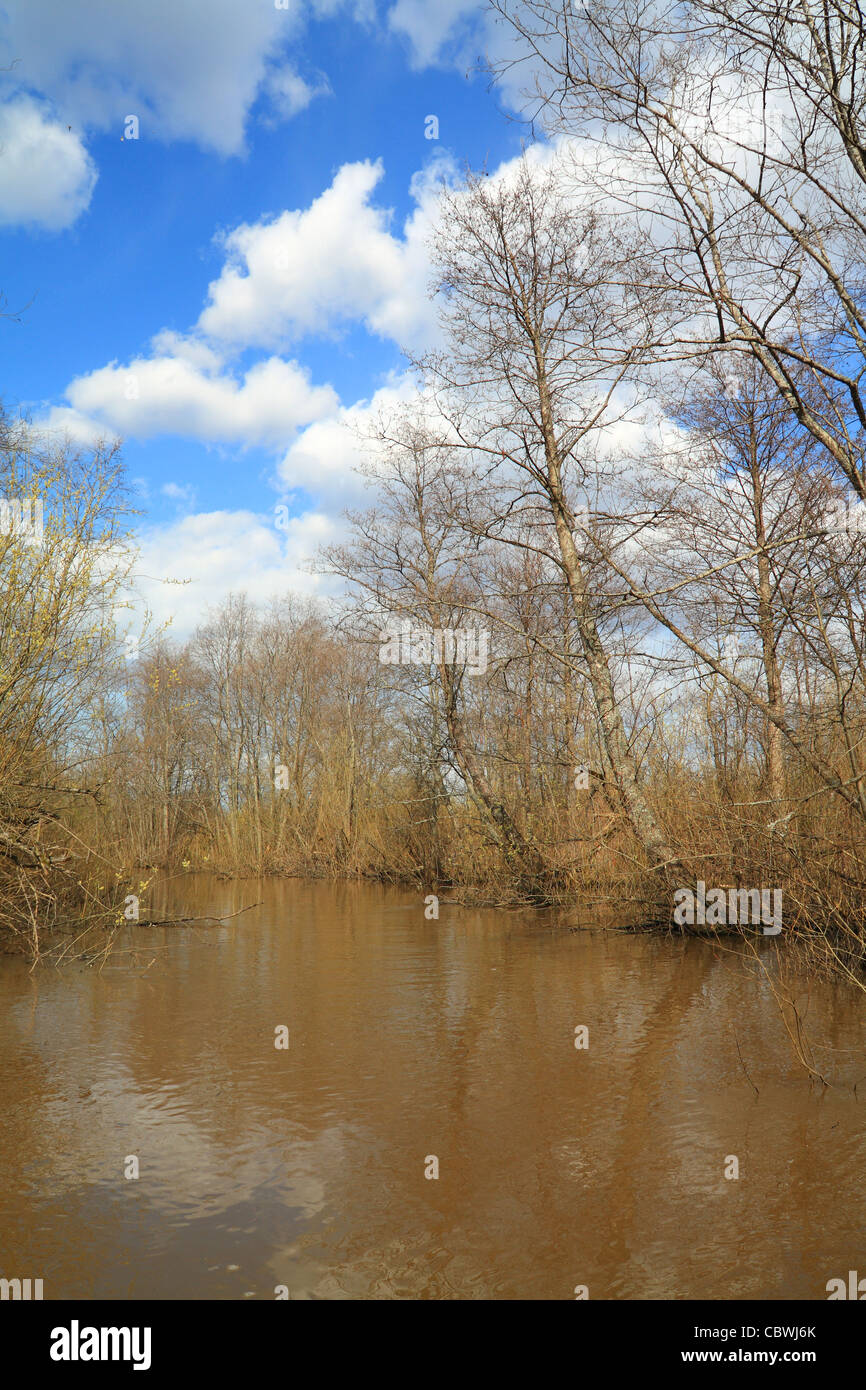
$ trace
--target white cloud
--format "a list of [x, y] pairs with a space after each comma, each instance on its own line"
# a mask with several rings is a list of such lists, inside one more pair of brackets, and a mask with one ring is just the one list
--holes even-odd
[[392, 30], [403, 35], [409, 42], [413, 65], [418, 68], [434, 64], [440, 60], [444, 46], [451, 40], [464, 40], [481, 30], [487, 9], [486, 0], [438, 0], [432, 5], [429, 0], [398, 0], [388, 14], [388, 24]]
[[170, 634], [184, 639], [203, 620], [207, 606], [217, 606], [230, 592], [244, 590], [252, 601], [265, 603], [272, 596], [288, 592], [316, 594], [328, 588], [320, 576], [309, 573], [305, 566], [313, 559], [320, 544], [338, 538], [340, 528], [322, 512], [312, 511], [289, 520], [288, 529], [279, 529], [273, 520], [247, 510], [231, 511], [200, 512], [168, 525], [152, 528], [142, 536], [140, 559], [136, 567], [137, 619], [126, 616], [122, 623], [135, 633], [145, 606], [157, 626], [171, 619]]
[[337, 411], [339, 401], [331, 386], [313, 386], [306, 368], [274, 356], [253, 365], [239, 378], [231, 373], [206, 344], [163, 333], [154, 340], [156, 355], [134, 359], [125, 367], [113, 363], [72, 381], [66, 393], [72, 409], [55, 409], [45, 422], [51, 429], [67, 427], [86, 436], [86, 430], [110, 432], [141, 439], [160, 434], [173, 434], [209, 443], [222, 442], [278, 448], [286, 443], [300, 426]]
[[290, 118], [305, 108], [318, 96], [331, 95], [332, 90], [326, 78], [320, 75], [313, 83], [308, 82], [290, 66], [285, 65], [271, 71], [268, 76], [265, 89], [275, 115], [284, 119]]
[[[342, 166], [329, 187], [304, 211], [288, 211], [271, 221], [241, 226], [226, 237], [227, 259], [222, 274], [208, 287], [209, 300], [190, 335], [162, 329], [151, 341], [151, 350], [124, 365], [115, 362], [72, 380], [63, 405], [55, 407], [42, 423], [85, 441], [106, 432], [143, 439], [160, 434], [269, 448], [283, 453], [276, 475], [285, 489], [305, 488], [321, 497], [345, 500], [347, 492], [360, 495], [351, 470], [360, 458], [354, 427], [367, 428], [375, 415], [412, 391], [398, 375], [369, 400], [342, 407], [331, 385], [314, 385], [304, 367], [277, 355], [254, 363], [241, 374], [231, 366], [232, 356], [252, 347], [270, 346], [289, 337], [359, 322], [401, 344], [423, 346], [434, 342], [436, 310], [427, 293], [430, 270], [427, 242], [436, 217], [442, 181], [454, 172], [442, 159], [414, 178], [410, 188], [416, 206], [400, 237], [391, 233], [388, 212], [370, 202], [383, 173], [381, 163], [363, 162]], [[568, 141], [559, 147], [539, 145], [529, 151], [529, 162], [543, 172], [575, 153]], [[515, 157], [491, 173], [490, 183], [515, 179], [521, 162]]]
[[52, 118], [46, 107], [28, 97], [20, 96], [0, 106], [0, 225], [38, 225], [50, 230], [59, 230], [71, 224], [88, 207], [97, 176], [96, 169], [78, 135]]
[[74, 445], [91, 446], [101, 439], [110, 440], [118, 438], [117, 432], [67, 406], [53, 406], [44, 415], [37, 418], [34, 423], [40, 429], [69, 440]]
[[193, 503], [196, 493], [195, 489], [191, 484], [183, 485], [170, 481], [161, 486], [160, 491], [162, 495], [181, 504], [189, 506]]
[[[427, 238], [435, 215], [441, 177], [452, 172], [446, 161], [436, 161], [410, 185], [416, 207], [399, 238], [390, 232], [388, 211], [372, 206], [369, 198], [382, 176], [382, 165], [366, 162], [342, 167], [329, 188], [304, 211], [287, 212], [273, 222], [240, 227], [227, 238], [228, 260], [222, 275], [210, 286], [208, 302], [192, 334], [161, 330], [151, 339], [150, 350], [123, 364], [115, 361], [72, 380], [63, 403], [53, 407], [38, 423], [84, 443], [106, 435], [144, 439], [167, 433], [211, 443], [231, 443], [287, 451], [280, 467], [280, 481], [289, 488], [313, 484], [319, 495], [336, 495], [353, 483], [350, 469], [358, 454], [348, 427], [374, 406], [378, 410], [388, 393], [377, 393], [372, 406], [362, 402], [344, 409], [330, 384], [314, 385], [305, 367], [275, 354], [240, 371], [231, 362], [236, 353], [305, 332], [358, 322], [397, 341], [420, 345], [431, 340], [435, 316], [426, 291], [429, 272]], [[297, 450], [291, 447], [300, 429], [306, 430]]]
[[360, 401], [339, 411], [336, 415], [310, 424], [291, 445], [278, 466], [277, 477], [284, 488], [291, 490], [304, 488], [328, 504], [343, 507], [365, 500], [366, 491], [363, 478], [354, 471], [371, 458], [364, 442], [380, 417], [400, 404], [416, 397], [418, 390], [409, 375], [399, 378], [377, 391], [369, 401]]
[[274, 219], [239, 226], [226, 237], [227, 265], [209, 288], [209, 302], [199, 319], [199, 330], [207, 336], [233, 344], [269, 346], [310, 333], [324, 333], [352, 321], [362, 321], [370, 331], [411, 347], [428, 341], [434, 318], [426, 295], [429, 265], [426, 243], [435, 209], [438, 181], [451, 170], [442, 159], [412, 185], [416, 206], [399, 237], [392, 234], [389, 210], [371, 204], [372, 193], [384, 174], [381, 162], [365, 161], [342, 166], [329, 187], [304, 211], [286, 211]]
[[0, 33], [0, 63], [7, 65], [18, 59], [10, 80], [51, 96], [66, 127], [117, 128], [119, 138], [125, 115], [139, 116], [142, 139], [188, 139], [226, 155], [242, 151], [247, 114], [287, 45], [297, 36], [305, 15], [301, 0], [290, 0], [288, 9], [277, 9], [272, 0], [209, 0], [205, 6], [180, 0], [77, 0], [73, 5], [54, 0], [5, 0], [6, 33]]

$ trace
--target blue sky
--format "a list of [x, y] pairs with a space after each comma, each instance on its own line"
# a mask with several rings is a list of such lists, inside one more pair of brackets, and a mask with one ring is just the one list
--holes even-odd
[[[21, 323], [0, 322], [4, 404], [84, 441], [97, 433], [122, 435], [129, 475], [141, 482], [143, 571], [154, 577], [192, 579], [183, 592], [148, 581], [146, 602], [182, 634], [230, 588], [246, 588], [256, 599], [287, 588], [316, 588], [304, 565], [318, 542], [338, 535], [341, 507], [363, 495], [351, 472], [354, 446], [346, 429], [403, 390], [401, 344], [422, 350], [433, 332], [425, 248], [439, 184], [468, 162], [494, 169], [517, 154], [528, 132], [509, 117], [476, 64], [498, 36], [483, 5], [455, 0], [349, 4], [325, 0], [277, 9], [273, 0], [154, 0], [146, 6], [131, 0], [0, 0], [0, 91], [0, 287]], [[274, 506], [288, 499], [292, 520], [288, 531], [273, 527]], [[438, 140], [425, 139], [425, 119], [438, 118]], [[130, 115], [138, 120], [138, 139], [124, 138]]]

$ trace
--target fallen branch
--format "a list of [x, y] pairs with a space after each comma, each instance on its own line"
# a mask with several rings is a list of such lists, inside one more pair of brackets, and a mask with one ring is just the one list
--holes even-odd
[[215, 923], [220, 924], [238, 916], [260, 905], [260, 901], [240, 909], [235, 912], [221, 917], [210, 915], [199, 917], [186, 917], [163, 919], [148, 919], [138, 922], [138, 926], [169, 926], [173, 925]]

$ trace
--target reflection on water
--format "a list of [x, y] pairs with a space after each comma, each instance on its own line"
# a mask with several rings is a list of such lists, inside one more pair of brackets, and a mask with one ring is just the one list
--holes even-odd
[[[829, 1089], [811, 1083], [793, 1060], [772, 990], [760, 971], [705, 943], [568, 930], [542, 915], [441, 906], [439, 921], [424, 920], [422, 896], [365, 886], [274, 881], [227, 884], [192, 878], [171, 886], [157, 913], [226, 913], [260, 898], [262, 906], [221, 927], [132, 930], [107, 969], [28, 970], [20, 960], [0, 957], [0, 1276], [44, 1278], [46, 1298], [271, 1298], [280, 1284], [295, 1298], [573, 1298], [575, 1285], [588, 1285], [590, 1298], [826, 1298], [826, 1280], [866, 1266], [864, 1242], [864, 1128], [866, 1024], [859, 1000], [826, 987], [804, 986], [799, 996]], [[427, 1156], [439, 1157], [439, 1180], [424, 1179]], [[739, 1158], [739, 1180], [723, 1177], [729, 1154]], [[273, 1046], [278, 1026], [290, 1029], [289, 1050]], [[573, 1045], [579, 1024], [589, 1028], [588, 1050]], [[139, 1180], [124, 1179], [125, 1160], [139, 1160]]]

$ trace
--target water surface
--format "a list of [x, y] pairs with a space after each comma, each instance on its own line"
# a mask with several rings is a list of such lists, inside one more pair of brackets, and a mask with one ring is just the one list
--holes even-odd
[[[106, 968], [29, 969], [21, 960], [0, 957], [0, 1276], [44, 1278], [45, 1298], [273, 1299], [279, 1285], [293, 1298], [569, 1298], [584, 1284], [591, 1299], [825, 1298], [828, 1279], [866, 1268], [863, 1197], [866, 1012], [857, 998], [826, 986], [799, 984], [794, 991], [829, 1088], [811, 1082], [794, 1058], [769, 975], [711, 943], [573, 930], [547, 915], [441, 906], [439, 921], [425, 920], [422, 896], [369, 886], [279, 881], [228, 883], [193, 877], [171, 884], [153, 906], [161, 914], [227, 913], [260, 899], [263, 905], [218, 928], [132, 928]], [[280, 1026], [290, 1030], [287, 1051], [273, 1046]], [[587, 1050], [573, 1045], [580, 1025], [590, 1030]], [[739, 1161], [739, 1179], [724, 1178], [731, 1155]], [[141, 1176], [124, 1178], [133, 1155]], [[435, 1155], [440, 1177], [424, 1177]]]

